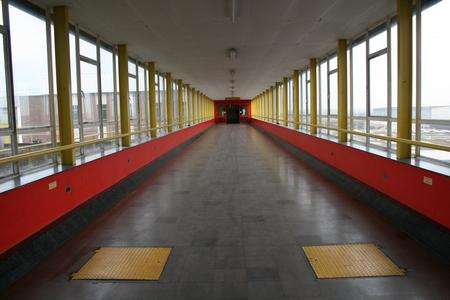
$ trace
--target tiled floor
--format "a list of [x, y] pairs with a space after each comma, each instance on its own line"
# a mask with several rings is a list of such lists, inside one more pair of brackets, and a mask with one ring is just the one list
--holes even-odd
[[[252, 127], [245, 125], [223, 125], [213, 127], [201, 138], [147, 180], [139, 188], [82, 233], [74, 238], [8, 291], [7, 298], [18, 299], [296, 299], [319, 298], [365, 299], [369, 298], [396, 299], [429, 298], [442, 299], [450, 296], [450, 269], [411, 239], [394, 229], [380, 217], [313, 171]], [[406, 277], [395, 277], [322, 280], [316, 279], [299, 246], [354, 242], [370, 242], [378, 244], [395, 263], [409, 270]], [[68, 277], [86, 262], [94, 249], [101, 246], [170, 246], [174, 248], [159, 282], [70, 281]]]

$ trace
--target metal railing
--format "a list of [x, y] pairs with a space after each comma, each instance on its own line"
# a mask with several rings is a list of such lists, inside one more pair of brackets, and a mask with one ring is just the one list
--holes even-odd
[[129, 133], [119, 134], [114, 135], [109, 137], [81, 142], [73, 143], [73, 144], [54, 147], [15, 155], [3, 158], [0, 158], [0, 165], [8, 163], [12, 163], [28, 159], [46, 155], [51, 154], [58, 153], [65, 150], [69, 150], [79, 148], [90, 145], [95, 144], [101, 143], [122, 138], [124, 137], [143, 134], [173, 126], [197, 123], [214, 119], [211, 117], [203, 117], [192, 120], [188, 120], [183, 122], [176, 122], [171, 124], [158, 126], [156, 127]]
[[345, 129], [325, 126], [293, 121], [291, 120], [278, 119], [269, 117], [261, 116], [253, 116], [253, 118], [258, 119], [262, 121], [268, 120], [274, 121], [278, 121], [278, 123], [287, 123], [302, 126], [312, 127], [334, 131], [340, 132], [344, 132], [349, 134], [363, 136], [382, 140], [407, 144], [410, 145], [423, 147], [431, 149], [445, 151], [450, 152], [450, 147], [448, 146], [426, 142], [418, 141], [411, 140], [402, 138], [392, 137], [380, 135]]

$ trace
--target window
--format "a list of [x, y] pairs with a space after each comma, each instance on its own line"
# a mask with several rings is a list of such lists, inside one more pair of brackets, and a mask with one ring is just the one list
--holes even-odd
[[[149, 125], [149, 112], [147, 91], [146, 78], [146, 69], [139, 65], [138, 70], [139, 93], [139, 102], [140, 120], [140, 124], [141, 130], [144, 130], [148, 129]], [[149, 135], [148, 131], [145, 135]]]
[[102, 112], [103, 132], [105, 137], [112, 136], [118, 132], [118, 121], [117, 98], [116, 94], [114, 93], [115, 89], [115, 79], [114, 60], [112, 51], [109, 50], [102, 47], [100, 50], [101, 80], [102, 102]]
[[[300, 84], [299, 93], [300, 93], [299, 97], [300, 105], [299, 110], [300, 108], [301, 122], [304, 123], [308, 123], [309, 125], [309, 113], [310, 107], [309, 107], [310, 79], [310, 73], [309, 69], [304, 71], [300, 72], [299, 77], [299, 86]], [[309, 130], [309, 126], [300, 126], [305, 130]]]
[[[12, 136], [11, 125], [9, 121], [9, 113], [11, 110], [11, 106], [8, 100], [7, 87], [7, 80], [5, 64], [6, 54], [8, 54], [4, 52], [4, 46], [6, 39], [4, 34], [0, 33], [0, 158], [7, 157], [12, 155], [12, 141], [14, 137]], [[13, 171], [12, 164], [4, 164], [0, 166], [0, 178], [6, 176], [11, 175]], [[0, 25], [1, 29], [4, 27]]]
[[[138, 97], [137, 84], [136, 69], [137, 67], [135, 63], [129, 60], [128, 65], [128, 69], [129, 77], [128, 75], [129, 83], [129, 109], [130, 125], [130, 129], [131, 133], [139, 131], [139, 122], [140, 124], [139, 117], [139, 106]], [[139, 135], [132, 135], [132, 140], [135, 141], [139, 139]]]
[[[450, 28], [450, 1], [440, 1], [429, 7], [424, 7], [421, 14], [421, 72], [420, 76], [421, 80], [421, 94], [420, 101], [421, 105], [420, 114], [420, 130], [418, 134], [421, 140], [444, 145], [450, 146], [450, 85], [448, 79], [448, 72], [450, 68], [450, 61], [447, 54], [450, 53], [450, 39], [448, 35], [448, 28]], [[450, 163], [450, 152], [421, 148], [419, 153], [423, 156], [442, 160]]]
[[[48, 54], [46, 24], [45, 18], [32, 14], [13, 5], [9, 5], [11, 44], [11, 56], [14, 87], [14, 97], [17, 133], [17, 144], [19, 153], [34, 151], [53, 146], [55, 142], [52, 127], [50, 110], [52, 112], [54, 103], [50, 102], [48, 65], [47, 58]], [[29, 160], [20, 161], [20, 170], [26, 170], [53, 162], [53, 155], [48, 155]], [[33, 45], [33, 51], [30, 51], [29, 45]]]
[[369, 90], [369, 94], [370, 116], [387, 116], [388, 104], [388, 97], [387, 93], [388, 89], [387, 84], [387, 54], [386, 29], [369, 39], [369, 83], [370, 81]]
[[[178, 122], [178, 87], [176, 83], [176, 80], [173, 80], [172, 85], [172, 90], [173, 108], [173, 122], [174, 124]], [[174, 128], [174, 129], [178, 127], [176, 126], [172, 127]]]
[[[327, 69], [328, 69], [326, 59], [320, 63], [319, 72], [319, 114], [318, 119], [319, 117], [319, 124], [323, 126], [328, 126], [328, 80]], [[319, 132], [327, 132], [329, 131], [320, 128]]]
[[[287, 83], [287, 96], [288, 102], [287, 100], [288, 105], [287, 110], [288, 108], [288, 120], [291, 121], [293, 120], [293, 83], [292, 79], [289, 79]], [[288, 123], [289, 126], [293, 126], [293, 123]]]

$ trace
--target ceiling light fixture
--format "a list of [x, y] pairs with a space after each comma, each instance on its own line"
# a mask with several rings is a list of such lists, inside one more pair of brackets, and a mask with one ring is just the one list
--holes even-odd
[[231, 10], [230, 17], [231, 15], [231, 20], [232, 24], [236, 24], [237, 20], [237, 0], [230, 0], [231, 2], [230, 8]]
[[227, 55], [230, 60], [236, 60], [237, 56], [237, 50], [235, 48], [231, 48], [227, 50]]

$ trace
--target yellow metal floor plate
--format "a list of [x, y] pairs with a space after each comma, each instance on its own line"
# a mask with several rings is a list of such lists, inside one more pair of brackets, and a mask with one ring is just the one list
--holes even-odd
[[340, 245], [308, 246], [302, 247], [318, 279], [344, 278], [349, 277], [365, 277], [388, 276], [401, 276], [405, 275], [405, 270], [398, 267], [374, 244], [344, 244]]
[[156, 248], [152, 247], [142, 248], [131, 248], [105, 247], [96, 250], [94, 256], [77, 272], [72, 275], [72, 280], [158, 280], [163, 270], [171, 251], [171, 248]]

